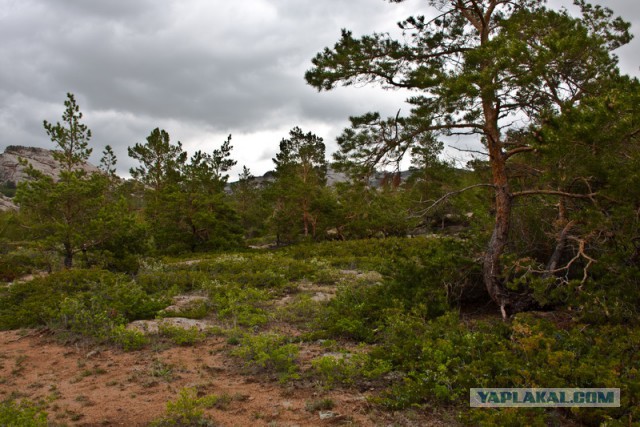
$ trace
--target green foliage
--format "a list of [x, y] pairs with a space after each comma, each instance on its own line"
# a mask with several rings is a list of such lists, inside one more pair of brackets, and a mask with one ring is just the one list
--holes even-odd
[[64, 103], [65, 107], [65, 111], [62, 117], [63, 123], [57, 122], [55, 126], [45, 120], [43, 124], [47, 134], [56, 145], [57, 151], [53, 153], [53, 158], [63, 165], [64, 172], [69, 173], [88, 161], [92, 149], [88, 147], [88, 143], [91, 138], [91, 132], [88, 127], [80, 122], [83, 116], [73, 94], [67, 92], [67, 99]]
[[14, 197], [16, 192], [16, 183], [12, 181], [6, 181], [0, 183], [0, 194], [10, 198]]
[[[601, 217], [608, 218], [610, 209], [598, 207], [599, 188], [607, 188], [606, 171], [615, 169], [613, 158], [627, 164], [631, 183], [637, 181], [637, 107], [637, 99], [624, 108], [618, 108], [625, 95], [609, 88], [629, 79], [619, 78], [614, 50], [630, 41], [629, 25], [606, 8], [591, 6], [580, 0], [581, 16], [572, 15], [565, 9], [553, 11], [538, 1], [528, 0], [513, 4], [509, 2], [493, 2], [470, 8], [463, 2], [429, 2], [438, 15], [430, 19], [428, 13], [410, 17], [399, 24], [404, 38], [395, 41], [388, 33], [376, 33], [356, 38], [345, 28], [338, 43], [314, 56], [312, 68], [304, 74], [307, 82], [319, 90], [333, 90], [337, 85], [378, 84], [387, 89], [402, 88], [414, 91], [407, 101], [413, 108], [408, 116], [383, 118], [376, 112], [350, 118], [351, 124], [338, 138], [339, 150], [335, 157], [338, 162], [361, 177], [368, 177], [378, 165], [399, 167], [405, 154], [411, 152], [422, 164], [432, 166], [434, 155], [442, 145], [441, 138], [456, 134], [475, 135], [484, 148], [488, 160], [489, 182], [475, 185], [492, 189], [494, 226], [483, 264], [486, 286], [496, 304], [517, 311], [533, 307], [535, 303], [527, 292], [516, 292], [506, 287], [499, 260], [510, 244], [510, 230], [526, 230], [513, 247], [544, 253], [548, 248], [546, 224], [555, 223], [554, 236], [573, 221], [583, 223], [584, 219], [566, 219], [563, 204], [568, 201], [593, 202]], [[512, 208], [532, 195], [552, 207], [548, 200], [552, 196], [558, 207], [558, 221], [531, 217], [512, 228]], [[570, 235], [573, 241], [587, 237], [592, 241], [604, 234], [590, 226], [580, 237]], [[637, 80], [627, 87], [627, 97], [636, 99], [639, 92]], [[512, 117], [527, 117], [519, 125]], [[542, 240], [546, 247], [536, 247]], [[613, 200], [603, 197], [609, 205]]]
[[205, 426], [214, 426], [216, 424], [205, 416], [204, 409], [210, 407], [212, 402], [217, 398], [211, 396], [199, 397], [195, 388], [184, 388], [180, 390], [178, 398], [173, 402], [167, 402], [166, 414], [162, 419], [152, 422], [150, 426], [161, 427], [182, 427]]
[[466, 414], [461, 418], [469, 425], [485, 427], [499, 427], [503, 426], [526, 427], [545, 427], [551, 425], [562, 425], [563, 419], [559, 415], [551, 413], [546, 413], [542, 408], [516, 408], [492, 409], [488, 408], [482, 411], [475, 409]]
[[392, 184], [385, 185], [380, 188], [373, 188], [368, 181], [360, 180], [350, 183], [338, 183], [335, 187], [337, 205], [334, 217], [335, 227], [341, 238], [352, 239], [359, 239], [380, 236], [384, 237], [393, 236], [405, 236], [419, 224], [419, 218], [410, 218], [410, 211], [412, 194], [404, 189]]
[[0, 328], [7, 329], [44, 325], [52, 322], [62, 328], [99, 339], [106, 339], [108, 335], [107, 331], [113, 326], [128, 321], [153, 318], [158, 310], [169, 305], [169, 300], [161, 295], [150, 295], [139, 285], [126, 276], [101, 270], [70, 270], [53, 273], [45, 277], [36, 278], [29, 282], [15, 284], [0, 294]]
[[147, 138], [146, 144], [137, 143], [132, 147], [127, 148], [129, 156], [140, 163], [139, 167], [129, 169], [132, 177], [151, 187], [157, 192], [174, 180], [178, 179], [176, 175], [180, 169], [180, 167], [186, 160], [186, 153], [182, 151], [182, 146], [180, 142], [175, 145], [171, 145], [169, 133], [156, 127]]
[[296, 345], [288, 343], [286, 337], [276, 334], [268, 333], [270, 334], [250, 335], [245, 335], [241, 338], [239, 347], [232, 351], [233, 355], [243, 360], [246, 367], [259, 372], [264, 372], [277, 374], [281, 382], [297, 379], [299, 378], [297, 360], [299, 348]]
[[49, 425], [47, 421], [47, 414], [41, 406], [25, 400], [18, 403], [13, 400], [7, 400], [0, 402], [0, 425], [8, 427], [45, 427]]
[[237, 212], [240, 218], [240, 222], [244, 231], [244, 236], [249, 239], [262, 236], [266, 233], [267, 227], [267, 220], [270, 214], [271, 210], [265, 196], [265, 191], [255, 178], [247, 167], [243, 165], [243, 172], [240, 174], [237, 182], [231, 184], [232, 196], [232, 201]]
[[316, 203], [321, 197], [326, 181], [327, 164], [325, 157], [325, 146], [322, 139], [310, 132], [305, 134], [300, 128], [296, 127], [290, 131], [288, 139], [283, 138], [280, 143], [279, 151], [273, 160], [276, 166], [275, 175], [276, 180], [269, 190], [273, 203], [272, 226], [278, 237], [278, 242], [282, 241], [289, 242], [297, 240], [301, 236], [307, 238], [316, 236], [318, 232], [317, 228], [320, 211], [320, 206]]
[[202, 319], [206, 317], [209, 313], [211, 309], [211, 305], [208, 301], [204, 300], [195, 300], [177, 310], [168, 311], [164, 309], [157, 314], [161, 317], [178, 317], [192, 319]]
[[11, 282], [25, 275], [41, 271], [45, 271], [51, 268], [51, 261], [46, 253], [31, 247], [20, 247], [14, 250], [7, 248], [7, 253], [0, 253], [0, 281]]
[[129, 156], [140, 162], [140, 167], [130, 169], [132, 176], [148, 187], [145, 193], [145, 216], [149, 224], [156, 248], [163, 253], [176, 253], [200, 250], [225, 249], [239, 246], [242, 232], [238, 224], [238, 217], [227, 199], [224, 188], [228, 178], [227, 171], [236, 163], [230, 158], [231, 148], [231, 136], [217, 149], [210, 154], [198, 151], [187, 162], [187, 153], [183, 151], [181, 143], [172, 144], [167, 132], [156, 128], [151, 132], [145, 144], [137, 144], [129, 149]]
[[[336, 298], [330, 301], [319, 317], [321, 329], [331, 336], [338, 336], [368, 342], [376, 341], [376, 333], [384, 325], [387, 312], [404, 311], [418, 311], [423, 318], [435, 318], [445, 313], [451, 305], [459, 304], [468, 293], [479, 287], [479, 268], [469, 256], [467, 246], [456, 239], [435, 239], [418, 243], [415, 247], [408, 245], [401, 250], [387, 252], [387, 261], [384, 268], [378, 267], [391, 277], [383, 283], [373, 284], [367, 283], [347, 285], [339, 288]], [[392, 243], [399, 244], [399, 239]]]
[[139, 331], [127, 329], [125, 325], [116, 325], [111, 331], [110, 338], [112, 343], [126, 351], [132, 351], [139, 350], [146, 346], [150, 341], [148, 337], [143, 333]]
[[292, 282], [307, 279], [312, 279], [320, 267], [312, 262], [279, 255], [281, 253], [263, 252], [259, 253], [226, 254], [217, 256], [192, 266], [191, 270], [207, 272], [221, 282], [235, 283], [248, 287], [277, 290], [282, 290], [290, 287]]
[[115, 254], [121, 256], [130, 252], [136, 245], [135, 222], [132, 215], [124, 201], [112, 199], [109, 195], [114, 183], [113, 177], [97, 173], [87, 173], [84, 168], [92, 149], [87, 146], [92, 133], [80, 121], [83, 117], [72, 93], [68, 94], [62, 124], [53, 125], [44, 120], [44, 126], [56, 149], [53, 153], [54, 159], [60, 163], [62, 169], [55, 179], [35, 170], [30, 164], [26, 171], [29, 179], [19, 184], [15, 199], [20, 206], [20, 216], [29, 226], [36, 239], [49, 248], [63, 254], [65, 267], [72, 267], [74, 259], [81, 252], [86, 265], [88, 261], [86, 252], [101, 248], [114, 252], [113, 248], [120, 248]]
[[373, 358], [369, 355], [364, 353], [350, 353], [344, 352], [339, 354], [322, 356], [312, 360], [312, 371], [320, 380], [324, 387], [330, 388], [336, 385], [341, 385], [350, 386], [356, 384], [364, 379], [368, 380], [380, 378], [383, 375], [389, 373], [391, 369], [391, 365], [388, 361], [378, 358]]
[[307, 329], [315, 329], [318, 317], [322, 309], [323, 303], [313, 300], [311, 295], [305, 293], [301, 293], [294, 296], [292, 301], [287, 303], [286, 305], [277, 309], [274, 315], [275, 319], [282, 321]]
[[[639, 330], [615, 326], [588, 327], [579, 323], [563, 329], [541, 315], [518, 315], [510, 325], [499, 321], [475, 322], [467, 326], [459, 320], [457, 313], [451, 313], [430, 321], [411, 315], [397, 313], [388, 322], [379, 345], [370, 356], [390, 362], [394, 370], [404, 373], [402, 380], [395, 383], [379, 401], [386, 406], [397, 408], [423, 403], [455, 404], [467, 401], [469, 387], [599, 387], [622, 387], [622, 405], [620, 409], [603, 411], [595, 409], [576, 408], [571, 415], [583, 423], [596, 424], [608, 419], [625, 419], [629, 416], [635, 417], [639, 394], [637, 370], [639, 341]], [[506, 420], [514, 420], [515, 425], [528, 425], [522, 413], [514, 414], [511, 410], [487, 411], [474, 410], [471, 414], [474, 424], [497, 425]], [[549, 422], [555, 417], [554, 412], [534, 410], [528, 413], [536, 423]]]
[[196, 327], [185, 328], [168, 324], [161, 323], [159, 327], [159, 333], [163, 336], [165, 336], [172, 340], [175, 344], [182, 346], [191, 346], [203, 341], [206, 339], [206, 333], [201, 331]]
[[88, 302], [77, 298], [70, 297], [64, 299], [54, 314], [52, 314], [47, 326], [51, 329], [58, 331], [62, 337], [69, 336], [73, 337], [78, 336], [88, 337], [100, 343], [106, 342], [110, 339], [112, 330], [118, 325], [122, 325], [125, 321], [120, 317], [112, 314], [106, 311], [101, 301], [97, 298], [90, 298]]
[[385, 299], [382, 285], [354, 285], [339, 288], [337, 295], [318, 315], [319, 335], [326, 336], [341, 337], [364, 342], [374, 342], [377, 327], [380, 323], [382, 310], [388, 306], [389, 302]]
[[240, 326], [255, 327], [265, 324], [269, 318], [263, 303], [269, 299], [269, 293], [264, 290], [247, 287], [243, 287], [236, 285], [224, 285], [214, 281], [206, 285], [205, 288], [208, 292], [213, 307], [218, 318], [222, 320], [229, 320], [232, 327]]
[[205, 272], [189, 269], [177, 269], [174, 271], [144, 271], [139, 273], [136, 278], [136, 282], [145, 292], [153, 294], [154, 293], [170, 292], [175, 294], [180, 293], [190, 292], [194, 290], [200, 289], [202, 285], [208, 281], [209, 275]]

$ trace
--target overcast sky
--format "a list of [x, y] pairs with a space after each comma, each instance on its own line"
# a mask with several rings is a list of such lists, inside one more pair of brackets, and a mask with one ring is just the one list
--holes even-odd
[[[280, 141], [294, 125], [323, 137], [330, 152], [336, 149], [335, 137], [347, 124], [349, 116], [371, 111], [393, 114], [399, 109], [408, 110], [403, 104], [404, 94], [367, 87], [343, 88], [321, 93], [306, 85], [303, 76], [316, 53], [339, 40], [341, 27], [352, 30], [356, 36], [373, 32], [396, 32], [396, 22], [411, 15], [428, 13], [427, 0], [409, 0], [398, 5], [382, 0], [70, 0], [0, 0], [0, 151], [10, 144], [53, 148], [42, 126], [42, 120], [60, 121], [67, 92], [74, 93], [84, 115], [84, 121], [92, 130], [93, 162], [97, 164], [104, 146], [110, 144], [119, 158], [118, 172], [125, 177], [133, 163], [127, 156], [127, 147], [144, 141], [154, 127], [164, 128], [191, 153], [199, 149], [210, 152], [221, 144], [228, 134], [232, 134], [233, 156], [239, 163], [230, 176], [234, 181], [242, 165], [248, 165], [255, 174], [262, 174], [270, 169]], [[601, 0], [595, 2], [609, 7], [633, 24], [634, 40], [618, 52], [623, 72], [640, 76], [640, 0]], [[568, 0], [552, 0], [551, 5], [570, 5]]]

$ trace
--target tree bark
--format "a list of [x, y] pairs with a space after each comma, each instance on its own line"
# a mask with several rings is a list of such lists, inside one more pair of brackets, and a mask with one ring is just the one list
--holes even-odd
[[[499, 122], [500, 112], [500, 102], [494, 88], [487, 82], [485, 87], [481, 87], [481, 96], [484, 121], [483, 132], [485, 136], [492, 174], [492, 182], [495, 192], [495, 217], [494, 228], [483, 259], [483, 280], [488, 293], [491, 298], [500, 308], [503, 318], [507, 317], [513, 313], [527, 310], [534, 306], [535, 302], [529, 293], [519, 293], [508, 290], [504, 281], [501, 258], [508, 242], [513, 202], [513, 195], [510, 189], [506, 165], [510, 155], [504, 148]], [[488, 43], [491, 24], [491, 14], [498, 1], [492, 0], [484, 14], [479, 10], [474, 13], [464, 8], [461, 2], [457, 4], [461, 12], [477, 30], [479, 34], [481, 45]], [[481, 73], [490, 68], [492, 64], [487, 60], [480, 66]]]
[[502, 149], [498, 124], [498, 112], [491, 99], [485, 99], [483, 103], [484, 113], [486, 122], [485, 129], [492, 173], [492, 181], [495, 191], [495, 215], [494, 228], [483, 259], [483, 278], [485, 286], [490, 297], [500, 308], [503, 317], [508, 316], [509, 297], [503, 282], [500, 258], [503, 253], [508, 241], [511, 217], [512, 199], [506, 169], [506, 157]]

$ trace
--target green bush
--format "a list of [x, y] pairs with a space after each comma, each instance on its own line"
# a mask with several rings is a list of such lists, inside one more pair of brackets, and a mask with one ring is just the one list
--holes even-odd
[[178, 317], [192, 319], [202, 319], [206, 317], [209, 313], [211, 309], [211, 305], [209, 301], [203, 300], [193, 300], [186, 305], [182, 307], [178, 310], [166, 311], [168, 310], [162, 310], [158, 312], [158, 316], [167, 318], [174, 317]]
[[6, 400], [0, 403], [0, 425], [7, 427], [45, 427], [48, 425], [47, 420], [47, 414], [40, 406], [28, 401], [24, 400], [18, 403], [13, 400]]
[[101, 270], [66, 270], [50, 274], [45, 277], [36, 278], [30, 282], [16, 283], [0, 294], [0, 329], [14, 329], [24, 327], [32, 327], [46, 324], [50, 319], [52, 314], [56, 312], [64, 299], [68, 297], [83, 293], [89, 293], [99, 287], [110, 287], [118, 281], [129, 281], [128, 277]]
[[113, 316], [107, 311], [99, 298], [93, 297], [86, 301], [73, 297], [67, 297], [61, 303], [57, 310], [51, 314], [51, 318], [48, 323], [48, 327], [53, 330], [58, 332], [60, 337], [64, 338], [75, 337], [88, 337], [100, 343], [106, 343], [111, 337], [111, 333], [115, 326], [124, 324], [125, 320], [121, 317], [116, 315]]
[[224, 285], [217, 281], [210, 281], [203, 287], [208, 293], [211, 303], [216, 314], [219, 319], [231, 321], [231, 327], [241, 326], [256, 327], [265, 324], [269, 319], [268, 314], [264, 308], [265, 302], [271, 297], [267, 290], [245, 287], [235, 284], [230, 284]]
[[175, 294], [190, 292], [201, 288], [202, 284], [209, 280], [209, 275], [201, 271], [192, 271], [185, 267], [177, 271], [144, 271], [139, 273], [136, 277], [136, 282], [146, 293], [150, 294], [165, 293], [170, 291]]
[[183, 328], [182, 327], [165, 324], [160, 324], [159, 329], [160, 335], [165, 336], [172, 340], [175, 344], [183, 346], [189, 346], [205, 340], [207, 336], [205, 332], [200, 331], [197, 327]]
[[175, 402], [167, 402], [166, 414], [162, 419], [152, 422], [150, 426], [157, 427], [180, 427], [215, 426], [216, 424], [205, 416], [204, 409], [211, 406], [212, 397], [206, 396], [200, 399], [197, 395], [196, 388], [184, 388], [179, 393], [179, 395]]
[[364, 379], [369, 380], [376, 379], [391, 371], [391, 365], [388, 361], [378, 358], [373, 358], [364, 353], [347, 353], [345, 352], [337, 355], [327, 355], [317, 358], [312, 361], [312, 370], [324, 386], [330, 388], [337, 384], [351, 386]]
[[[544, 314], [518, 314], [509, 324], [497, 319], [493, 321], [476, 321], [470, 324], [462, 323], [455, 312], [431, 320], [399, 311], [391, 313], [380, 336], [380, 345], [371, 352], [371, 357], [389, 362], [393, 370], [402, 373], [402, 380], [394, 383], [377, 401], [391, 408], [403, 408], [418, 404], [465, 404], [468, 400], [469, 389], [473, 387], [621, 387], [621, 408], [573, 408], [571, 417], [590, 426], [613, 420], [635, 419], [639, 416], [640, 388], [640, 329], [614, 325], [592, 327], [582, 324], [572, 324], [568, 327], [560, 327]], [[501, 410], [471, 413], [471, 424], [494, 425], [507, 424], [526, 425], [527, 417]], [[557, 417], [555, 411], [529, 411], [532, 425], [554, 422]]]
[[39, 271], [47, 271], [52, 268], [51, 261], [47, 255], [47, 253], [29, 248], [20, 248], [6, 252], [0, 253], [0, 281], [11, 282], [25, 275]]
[[284, 306], [276, 308], [275, 317], [278, 320], [293, 324], [301, 328], [312, 329], [317, 325], [318, 317], [324, 304], [313, 300], [311, 295], [305, 293], [301, 293], [294, 296], [292, 301]]
[[148, 337], [143, 333], [139, 331], [127, 329], [124, 325], [116, 325], [111, 331], [110, 336], [112, 343], [126, 351], [132, 351], [139, 350], [146, 346], [150, 341]]
[[285, 337], [277, 334], [262, 334], [260, 335], [246, 335], [240, 339], [240, 346], [233, 350], [232, 354], [244, 361], [245, 367], [258, 371], [277, 374], [282, 382], [299, 378], [297, 360], [299, 350], [297, 346], [293, 344], [287, 343]]
[[447, 312], [451, 306], [459, 305], [465, 298], [466, 293], [477, 293], [476, 287], [481, 286], [479, 267], [469, 256], [468, 251], [464, 243], [455, 239], [413, 239], [406, 242], [418, 241], [419, 244], [410, 243], [402, 251], [400, 239], [389, 239], [389, 255], [393, 262], [378, 267], [387, 277], [382, 284], [355, 283], [340, 287], [336, 297], [321, 311], [320, 318], [321, 329], [329, 335], [367, 342], [376, 342], [380, 331], [385, 327], [387, 312], [412, 312], [425, 319], [437, 318]]
[[343, 286], [339, 288], [335, 298], [330, 301], [320, 312], [318, 316], [318, 330], [317, 335], [323, 337], [340, 337], [362, 342], [374, 342], [376, 338], [376, 332], [383, 322], [382, 313], [384, 309], [395, 302], [386, 299], [383, 285], [354, 285], [352, 286]]

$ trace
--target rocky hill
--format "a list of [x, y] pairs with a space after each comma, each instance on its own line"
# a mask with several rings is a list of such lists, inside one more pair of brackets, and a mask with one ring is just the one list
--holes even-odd
[[[61, 164], [54, 159], [52, 150], [34, 147], [12, 146], [8, 146], [0, 156], [0, 187], [1, 191], [0, 200], [0, 211], [11, 210], [17, 209], [11, 198], [15, 192], [16, 185], [21, 182], [27, 179], [26, 166], [20, 163], [19, 159], [23, 159], [32, 165], [35, 169], [52, 178], [57, 179], [61, 168]], [[98, 168], [88, 162], [82, 168], [90, 173], [98, 171]]]
[[[56, 179], [59, 174], [61, 168], [59, 163], [53, 157], [53, 151], [46, 149], [33, 147], [13, 146], [8, 146], [0, 157], [0, 182], [16, 184], [26, 179], [27, 175], [25, 171], [26, 167], [19, 162], [19, 158], [25, 159], [37, 170]], [[82, 168], [88, 172], [97, 172], [98, 168], [88, 163]]]

